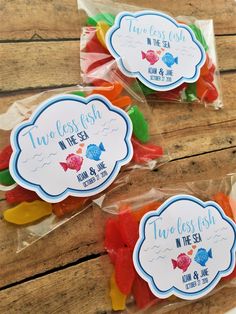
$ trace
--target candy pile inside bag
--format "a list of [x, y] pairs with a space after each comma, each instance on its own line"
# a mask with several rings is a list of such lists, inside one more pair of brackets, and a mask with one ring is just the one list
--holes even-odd
[[[235, 266], [236, 206], [236, 175], [232, 174], [217, 180], [209, 180], [181, 183], [160, 188], [153, 187], [152, 189], [138, 193], [134, 191], [127, 195], [121, 194], [115, 189], [110, 189], [105, 199], [93, 200], [104, 212], [103, 219], [105, 219], [104, 242], [104, 247], [111, 263], [110, 282], [108, 283], [111, 306], [114, 311], [125, 311], [121, 313], [147, 313], [153, 313], [157, 310], [172, 310], [187, 303], [182, 299], [193, 300], [214, 293], [224, 286], [235, 286], [236, 270]], [[177, 199], [181, 198], [202, 203], [221, 207], [224, 218], [228, 220], [229, 225], [227, 226], [219, 219], [204, 208], [205, 215], [203, 220], [200, 220], [200, 212], [191, 213], [191, 203], [187, 210], [188, 214], [183, 214], [182, 219], [178, 218], [176, 211], [172, 208], [169, 213], [167, 224], [172, 227], [176, 224], [181, 224], [182, 232], [178, 240], [183, 239], [182, 246], [175, 247], [175, 241], [168, 240], [169, 234], [175, 230], [163, 231], [166, 225], [165, 217], [160, 212], [161, 206], [173, 198]], [[183, 284], [181, 279], [183, 294], [176, 290], [162, 297], [163, 289], [158, 290], [157, 286], [168, 288], [168, 284], [178, 285], [178, 277], [183, 278]], [[225, 262], [231, 253], [231, 269], [227, 274], [222, 272], [220, 278], [214, 283], [216, 271], [225, 270]], [[227, 231], [228, 226], [233, 237], [231, 252], [226, 250], [227, 241], [230, 237]], [[153, 221], [147, 220], [154, 217], [161, 220], [159, 227], [153, 229]], [[201, 295], [203, 285], [212, 287], [205, 293]], [[224, 256], [223, 261], [223, 266], [216, 265], [220, 256]], [[154, 229], [155, 238], [148, 242], [150, 235]], [[197, 233], [197, 224], [193, 217], [197, 214], [199, 227]], [[154, 276], [156, 268], [160, 268], [158, 277]], [[137, 258], [142, 265], [141, 270], [137, 265]], [[195, 226], [195, 233], [189, 230]], [[182, 208], [177, 211], [181, 216]], [[207, 233], [212, 228], [211, 234]], [[143, 249], [139, 247], [140, 242]]]
[[[129, 140], [133, 152], [132, 159], [122, 167], [120, 174], [112, 184], [115, 185], [124, 184], [128, 181], [129, 172], [136, 169], [152, 169], [161, 165], [169, 160], [169, 156], [163, 142], [162, 136], [157, 133], [155, 124], [152, 120], [151, 112], [141, 92], [138, 93], [126, 88], [126, 82], [117, 79], [114, 83], [106, 83], [92, 88], [79, 86], [48, 91], [17, 101], [4, 113], [0, 115], [1, 138], [0, 143], [0, 186], [2, 215], [6, 222], [18, 226], [18, 251], [26, 247], [77, 214], [81, 212], [91, 204], [93, 196], [78, 196], [74, 191], [66, 197], [60, 200], [48, 200], [34, 188], [29, 188], [17, 182], [9, 168], [10, 159], [13, 155], [12, 144], [16, 147], [15, 140], [10, 143], [10, 137], [13, 128], [17, 128], [19, 124], [27, 122], [35, 113], [43, 102], [52, 102], [62, 95], [72, 97], [72, 101], [80, 101], [89, 97], [100, 97], [113, 106], [112, 111], [116, 108], [128, 116], [132, 125], [132, 135]], [[50, 184], [64, 185], [63, 181], [70, 175], [79, 173], [82, 163], [89, 159], [92, 165], [101, 162], [108, 147], [103, 144], [110, 129], [106, 129], [103, 138], [99, 142], [86, 145], [90, 140], [81, 133], [71, 132], [77, 136], [79, 141], [75, 142], [75, 137], [71, 138], [67, 147], [57, 145], [56, 150], [65, 149], [65, 156], [58, 158], [54, 151], [50, 156], [51, 160], [45, 159], [40, 163], [42, 159], [52, 151], [46, 145], [49, 137], [38, 139], [33, 145], [46, 148], [44, 156], [38, 152], [33, 152], [34, 170], [47, 168], [45, 175], [46, 182], [52, 177], [51, 170], [46, 166], [53, 164], [58, 164], [58, 170], [63, 176]], [[30, 159], [31, 147], [25, 154], [22, 166], [26, 170], [32, 166], [26, 162]], [[59, 133], [70, 132], [71, 125], [63, 127]], [[52, 130], [54, 126], [53, 118], [51, 118], [49, 126]], [[34, 133], [28, 133], [30, 141]], [[47, 130], [47, 126], [42, 128], [43, 132]], [[55, 133], [50, 141], [54, 142]], [[117, 138], [113, 134], [114, 142]], [[84, 180], [82, 174], [79, 179]], [[116, 130], [114, 126], [112, 133]], [[62, 145], [61, 141], [57, 143]]]
[[[215, 44], [213, 25], [213, 20], [198, 20], [192, 17], [183, 16], [173, 17], [179, 24], [189, 26], [193, 33], [196, 39], [202, 46], [206, 57], [205, 62], [201, 68], [199, 78], [191, 83], [184, 82], [175, 88], [162, 91], [151, 88], [138, 79], [138, 87], [137, 82], [132, 80], [132, 76], [137, 76], [121, 69], [119, 63], [128, 62], [125, 56], [121, 55], [115, 59], [107, 45], [107, 34], [114, 25], [117, 15], [122, 12], [142, 12], [143, 8], [120, 3], [114, 3], [110, 1], [90, 1], [78, 0], [78, 5], [81, 15], [81, 26], [82, 30], [81, 39], [81, 66], [82, 76], [85, 83], [95, 85], [101, 81], [109, 81], [109, 74], [112, 70], [130, 78], [130, 85], [135, 88], [141, 88], [145, 96], [158, 102], [185, 102], [200, 103], [213, 108], [218, 109], [223, 107], [220, 83]], [[167, 71], [171, 76], [174, 66], [179, 64], [179, 58], [174, 56], [168, 52], [168, 47], [165, 41], [158, 40], [164, 44], [160, 44], [156, 47], [151, 46], [149, 50], [139, 52], [139, 48], [134, 50], [134, 54], [140, 54], [140, 62], [145, 61], [154, 67], [162, 60], [167, 66]], [[161, 68], [157, 67], [159, 73], [156, 79], [163, 80], [166, 72]], [[127, 47], [131, 47], [134, 43], [128, 43], [128, 35], [127, 37]], [[158, 11], [150, 10], [154, 13]]]

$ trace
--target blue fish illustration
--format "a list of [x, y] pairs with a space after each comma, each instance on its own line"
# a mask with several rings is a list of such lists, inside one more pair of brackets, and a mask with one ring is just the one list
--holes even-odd
[[98, 146], [94, 144], [92, 144], [88, 145], [86, 152], [86, 157], [92, 160], [98, 161], [99, 159], [100, 161], [100, 157], [101, 155], [103, 151], [104, 153], [105, 149], [103, 143], [100, 143], [99, 146]]
[[207, 253], [207, 250], [203, 248], [199, 248], [194, 258], [194, 261], [201, 265], [202, 266], [206, 266], [206, 262], [207, 262], [209, 258], [213, 258], [212, 253], [212, 249], [210, 249]]
[[178, 57], [174, 58], [172, 54], [170, 53], [165, 53], [165, 54], [162, 58], [162, 60], [167, 66], [171, 68], [174, 63], [178, 64]]

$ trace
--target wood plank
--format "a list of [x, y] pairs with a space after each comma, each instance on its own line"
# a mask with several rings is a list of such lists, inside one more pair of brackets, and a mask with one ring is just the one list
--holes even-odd
[[[207, 110], [204, 106], [196, 104], [163, 103], [159, 103], [156, 101], [152, 101], [148, 100], [151, 105], [151, 108], [153, 112], [153, 116], [157, 118], [157, 126], [160, 133], [164, 133], [185, 128], [197, 126], [203, 126], [235, 120], [236, 118], [235, 96], [236, 84], [236, 73], [221, 73], [221, 79], [223, 98], [225, 108], [219, 111], [211, 110]], [[33, 90], [19, 91], [1, 94], [0, 103], [0, 113], [5, 112], [10, 105], [14, 102], [37, 94], [43, 91], [43, 89], [35, 89]], [[168, 119], [166, 116], [166, 112], [168, 112]]]
[[[31, 313], [33, 308], [34, 313], [82, 313], [80, 314], [110, 313], [111, 305], [108, 293], [109, 289], [109, 279], [112, 270], [107, 256], [103, 256], [91, 260], [25, 283], [16, 286], [2, 291], [0, 293], [1, 302], [0, 307], [1, 314], [10, 313], [18, 313], [24, 311], [24, 314]], [[186, 314], [189, 313], [213, 313], [222, 314], [236, 306], [236, 301], [235, 297], [236, 287], [232, 288], [221, 288], [212, 295], [205, 298], [195, 303], [188, 301], [181, 301], [171, 297], [171, 304], [167, 299], [151, 309], [171, 314], [178, 313]], [[187, 304], [188, 306], [184, 308], [181, 307]], [[153, 313], [151, 310], [147, 313]], [[171, 313], [168, 311], [174, 309]]]
[[[77, 216], [28, 248], [16, 255], [17, 241], [17, 232], [15, 227], [8, 224], [0, 220], [0, 287], [5, 286], [44, 272], [79, 260], [92, 254], [96, 254], [103, 251], [103, 243], [102, 239], [104, 224], [101, 211], [96, 208], [85, 211]], [[233, 172], [236, 168], [236, 148], [231, 148], [220, 151], [210, 153], [176, 161], [168, 164], [155, 171], [142, 171], [130, 173], [129, 180], [124, 182], [125, 184], [115, 189], [111, 189], [108, 194], [109, 199], [106, 203], [106, 206], [122, 199], [136, 195], [141, 195], [154, 187], [162, 187], [166, 185], [174, 184], [175, 182], [197, 180], [213, 178], [218, 178], [228, 173]], [[4, 202], [0, 202], [0, 210], [3, 210], [6, 206]]]
[[1, 22], [0, 40], [39, 40], [44, 39], [79, 38], [79, 14], [77, 8], [77, 0], [55, 0], [51, 1], [43, 0], [45, 1], [37, 0], [30, 1], [20, 0], [7, 0], [1, 2], [0, 18]]
[[[0, 83], [0, 92], [22, 90], [20, 89], [47, 87], [69, 85], [77, 85], [80, 81], [80, 65], [79, 54], [80, 50], [79, 45], [79, 41], [66, 41], [62, 42], [42, 42], [20, 43], [10, 43], [0, 44], [0, 70], [1, 74]], [[218, 55], [219, 55], [219, 64], [222, 71], [232, 70], [236, 69], [236, 60], [232, 51], [234, 51], [236, 47], [236, 36], [223, 36], [216, 39]]]
[[[79, 28], [80, 17], [77, 8], [76, 0], [64, 0], [44, 1], [36, 0], [28, 2], [24, 0], [6, 0], [1, 3], [0, 17], [1, 23], [0, 40], [27, 40], [50, 39], [64, 39], [68, 38], [73, 39], [79, 38], [80, 33]], [[214, 19], [216, 34], [236, 34], [235, 7], [233, 1], [227, 0], [220, 0], [210, 1], [206, 4], [205, 0], [199, 0], [197, 3], [193, 0], [183, 0], [178, 2], [174, 2], [170, 0], [155, 2], [150, 0], [146, 1], [140, 0], [136, 1], [132, 0], [123, 0], [123, 2], [134, 4], [138, 6], [151, 8], [164, 11], [169, 11], [173, 16], [183, 15], [187, 15], [202, 19]], [[113, 11], [113, 7], [111, 4], [111, 11]], [[127, 10], [124, 5], [123, 9]]]

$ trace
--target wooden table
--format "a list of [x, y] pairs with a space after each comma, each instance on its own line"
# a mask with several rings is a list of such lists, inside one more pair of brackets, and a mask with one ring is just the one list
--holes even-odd
[[[97, 220], [102, 231], [103, 223], [101, 212], [91, 208], [19, 254], [15, 254], [17, 239], [16, 229], [0, 221], [0, 313], [107, 313], [111, 307], [107, 292], [107, 286], [110, 266], [102, 244], [102, 238], [98, 234], [96, 224]], [[153, 106], [153, 113], [159, 117], [159, 127], [170, 150], [171, 162], [156, 172], [151, 172], [141, 179], [139, 174], [135, 174], [126, 189], [127, 194], [134, 189], [141, 192], [144, 188], [149, 188], [160, 183], [160, 178], [167, 182], [194, 180], [217, 177], [236, 170], [236, 60], [235, 56], [236, 36], [235, 2], [231, 0], [197, 0], [164, 1], [136, 0], [135, 3], [162, 10], [170, 11], [174, 15], [193, 15], [199, 18], [213, 18], [215, 24], [216, 42], [224, 96], [225, 109], [220, 111], [207, 110], [201, 106], [176, 104]], [[75, 0], [13, 0], [0, 0], [0, 73], [1, 111], [3, 111], [14, 101], [36, 93], [45, 88], [74, 85], [80, 81], [79, 54], [79, 19]], [[216, 294], [198, 302], [189, 304], [173, 313], [223, 313], [236, 306], [235, 289], [225, 289]], [[4, 210], [4, 201], [0, 207]]]

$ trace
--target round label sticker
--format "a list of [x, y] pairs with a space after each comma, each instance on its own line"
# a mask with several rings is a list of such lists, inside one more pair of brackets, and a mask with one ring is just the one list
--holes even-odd
[[136, 270], [143, 279], [147, 281], [151, 290], [156, 297], [165, 298], [174, 295], [180, 298], [189, 300], [196, 299], [205, 295], [211, 291], [222, 278], [228, 275], [234, 270], [235, 264], [236, 236], [236, 226], [234, 222], [226, 216], [218, 204], [212, 201], [204, 202], [195, 197], [186, 195], [179, 195], [169, 199], [165, 202], [155, 211], [150, 212], [145, 215], [140, 222], [139, 235], [139, 239], [135, 247], [133, 255], [133, 259]]
[[114, 180], [118, 174], [121, 167], [126, 164], [132, 159], [133, 151], [131, 142], [132, 126], [130, 119], [126, 113], [113, 105], [103, 96], [95, 95], [85, 98], [72, 95], [61, 95], [47, 100], [38, 107], [29, 120], [25, 121], [13, 130], [11, 136], [11, 142], [13, 153], [10, 162], [10, 171], [12, 176], [19, 185], [34, 191], [44, 200], [50, 202], [58, 202], [71, 195], [81, 197], [92, 196], [106, 189]]
[[206, 57], [204, 49], [201, 44], [196, 38], [190, 27], [182, 23], [179, 23], [171, 17], [161, 12], [149, 11], [142, 11], [137, 13], [123, 12], [117, 15], [114, 25], [107, 31], [106, 39], [106, 43], [110, 52], [117, 61], [120, 69], [126, 76], [133, 77], [137, 77], [143, 84], [152, 89], [158, 91], [167, 91], [175, 88], [185, 82], [189, 83], [196, 82], [200, 74], [200, 69], [205, 62]]

